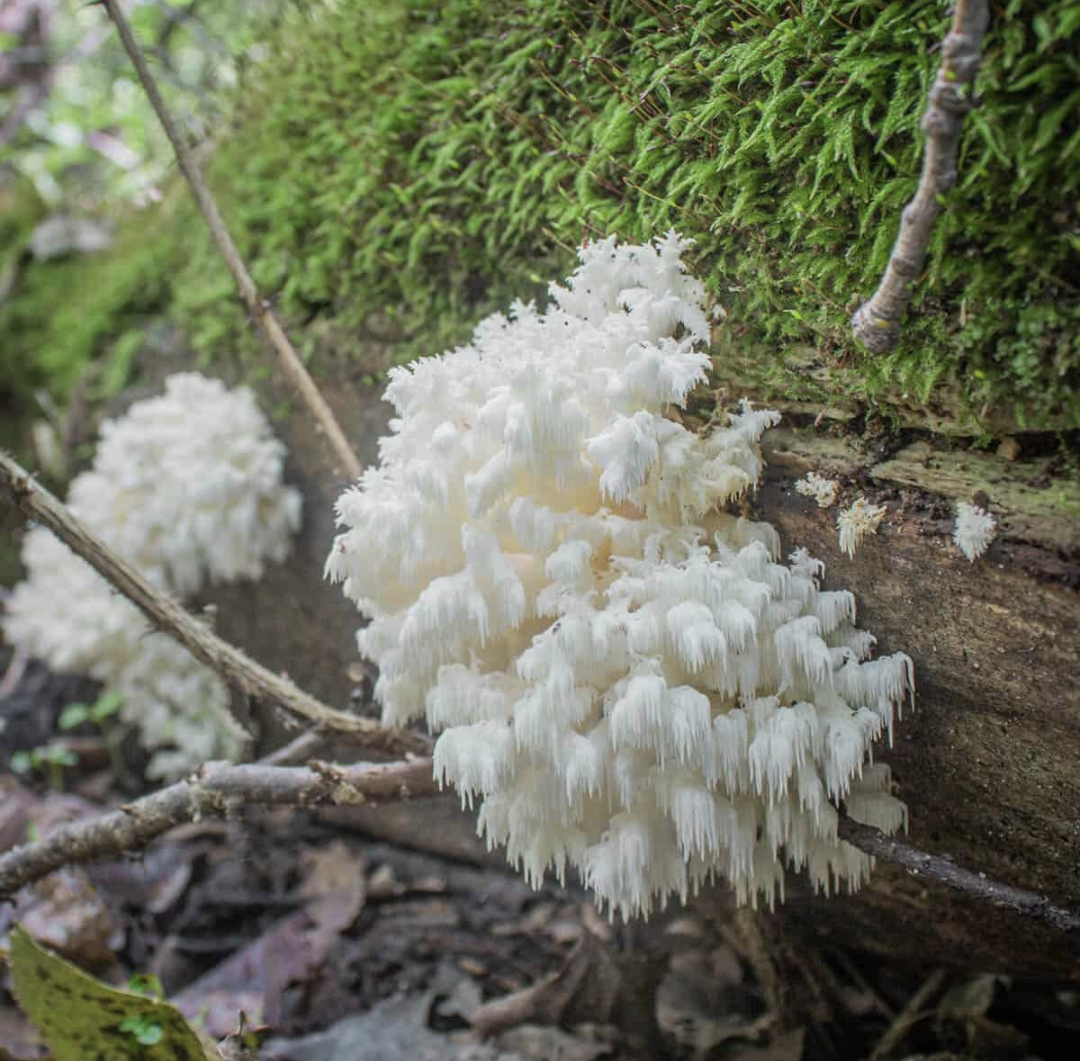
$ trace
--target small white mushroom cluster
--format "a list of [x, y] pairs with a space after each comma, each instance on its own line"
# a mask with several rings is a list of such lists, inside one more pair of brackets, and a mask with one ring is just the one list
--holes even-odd
[[808, 471], [806, 475], [795, 483], [795, 489], [799, 494], [813, 499], [819, 508], [827, 508], [836, 503], [840, 490], [840, 484], [835, 480], [824, 477], [813, 471]]
[[841, 551], [852, 559], [861, 541], [867, 534], [875, 534], [887, 510], [885, 505], [873, 505], [864, 496], [860, 496], [854, 503], [840, 513], [837, 518], [838, 539]]
[[[300, 520], [301, 499], [298, 491], [281, 485], [284, 453], [247, 387], [229, 391], [221, 382], [190, 373], [169, 377], [164, 396], [134, 404], [124, 417], [104, 423], [92, 468], [76, 477], [69, 486], [69, 507], [101, 540], [132, 562], [160, 589], [178, 596], [190, 595], [207, 583], [259, 577], [265, 560], [284, 560]], [[239, 736], [228, 710], [229, 692], [217, 677], [168, 635], [153, 632], [145, 616], [43, 526], [28, 531], [21, 551], [28, 578], [14, 589], [1, 620], [5, 639], [59, 671], [86, 674], [123, 695], [122, 717], [139, 729], [142, 743], [154, 752], [148, 771], [152, 777], [174, 778], [212, 758], [233, 757]]]
[[340, 527], [326, 570], [371, 621], [359, 634], [360, 650], [381, 668], [376, 690], [388, 724], [422, 715], [438, 731], [434, 769], [470, 803], [480, 797], [479, 827], [533, 883], [572, 864], [613, 914], [638, 915], [718, 874], [728, 879], [743, 902], [783, 895], [784, 865], [806, 869], [816, 888], [861, 884], [871, 861], [837, 837], [838, 808], [890, 832], [905, 824], [905, 807], [890, 794], [888, 768], [867, 764], [872, 740], [892, 729], [894, 710], [912, 690], [911, 662], [902, 653], [869, 662], [873, 636], [856, 628], [853, 595], [818, 588], [823, 566], [799, 548], [781, 565], [776, 530], [721, 510], [756, 484], [763, 466], [758, 439], [779, 416], [743, 405], [723, 428], [701, 439], [664, 414], [704, 379], [709, 362], [702, 286], [683, 271], [684, 242], [673, 234], [651, 246], [620, 246], [608, 239], [583, 249], [579, 268], [545, 311], [521, 304], [480, 324], [470, 345], [395, 371], [386, 395], [397, 411], [376, 466], [338, 500]]
[[997, 524], [994, 518], [983, 508], [971, 503], [959, 502], [956, 507], [956, 518], [952, 536], [954, 542], [968, 560], [973, 563], [987, 551], [997, 534]]
[[206, 583], [260, 579], [265, 561], [280, 562], [288, 555], [292, 536], [300, 522], [301, 497], [296, 490], [282, 487], [285, 446], [275, 438], [249, 387], [227, 388], [223, 382], [194, 373], [179, 373], [167, 378], [163, 395], [135, 403], [123, 417], [103, 423], [92, 469], [77, 476], [70, 485], [68, 502], [94, 532], [145, 573], [155, 573], [172, 592], [184, 598], [198, 592]]

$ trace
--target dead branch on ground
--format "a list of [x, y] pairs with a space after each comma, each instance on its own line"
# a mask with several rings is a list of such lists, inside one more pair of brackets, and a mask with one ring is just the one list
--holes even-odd
[[391, 802], [430, 794], [436, 790], [430, 758], [385, 764], [336, 765], [314, 761], [305, 767], [278, 767], [257, 763], [234, 765], [221, 762], [208, 763], [193, 776], [94, 819], [61, 826], [41, 840], [16, 847], [0, 857], [0, 898], [12, 896], [22, 887], [64, 866], [81, 864], [138, 851], [175, 826], [208, 815], [224, 817], [238, 808], [257, 805], [308, 807], [321, 804], [352, 805], [371, 802]]
[[287, 679], [271, 672], [191, 616], [178, 602], [154, 587], [137, 569], [93, 535], [67, 507], [39, 485], [9, 456], [0, 452], [0, 483], [25, 515], [45, 525], [121, 593], [139, 607], [152, 624], [173, 636], [201, 661], [221, 676], [231, 688], [250, 698], [279, 707], [325, 731], [337, 731], [358, 735], [369, 747], [397, 755], [407, 752], [425, 754], [429, 746], [424, 738], [403, 730], [381, 727], [377, 722], [328, 707]]

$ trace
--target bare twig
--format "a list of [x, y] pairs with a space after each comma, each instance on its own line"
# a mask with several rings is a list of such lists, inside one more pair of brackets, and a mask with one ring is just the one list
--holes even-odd
[[427, 751], [429, 745], [423, 738], [406, 731], [382, 727], [374, 721], [328, 707], [287, 679], [268, 670], [193, 618], [178, 602], [159, 591], [134, 567], [94, 536], [69, 509], [39, 485], [9, 456], [0, 451], [0, 487], [5, 487], [17, 506], [31, 518], [49, 527], [60, 539], [146, 614], [152, 623], [172, 635], [197, 658], [219, 674], [233, 688], [257, 701], [273, 704], [328, 731], [338, 731], [361, 736], [369, 747], [396, 754]]
[[927, 1004], [937, 994], [945, 980], [946, 974], [944, 969], [936, 969], [908, 1001], [903, 1010], [893, 1021], [874, 1048], [868, 1061], [881, 1061], [881, 1059], [892, 1057], [913, 1027], [924, 1017]]
[[430, 759], [384, 764], [359, 764], [342, 766], [312, 761], [307, 767], [276, 767], [258, 763], [235, 765], [219, 762], [207, 763], [196, 775], [94, 819], [61, 826], [41, 840], [16, 847], [0, 857], [0, 897], [10, 897], [23, 886], [59, 868], [131, 853], [148, 845], [153, 839], [177, 825], [207, 815], [225, 816], [236, 807], [254, 805], [283, 805], [304, 807], [322, 804], [352, 804], [396, 801], [430, 794], [436, 790]]
[[262, 757], [261, 762], [265, 765], [278, 767], [291, 766], [310, 760], [318, 756], [325, 742], [324, 736], [317, 731], [307, 730], [300, 734], [287, 744], [278, 748]]
[[900, 230], [883, 277], [874, 295], [857, 309], [851, 321], [854, 338], [872, 353], [884, 353], [895, 347], [899, 334], [899, 322], [911, 298], [911, 285], [920, 272], [932, 230], [946, 193], [957, 180], [957, 157], [964, 118], [974, 105], [974, 82], [980, 62], [982, 41], [989, 19], [987, 0], [955, 0], [953, 23], [942, 47], [942, 61], [932, 86], [921, 125], [926, 135], [923, 167], [915, 197], [903, 210]]
[[[308, 761], [313, 758], [331, 758], [336, 760], [343, 757], [349, 761], [357, 757], [352, 753], [370, 749], [370, 743], [363, 733], [346, 732], [338, 729], [315, 728], [304, 731], [287, 744], [261, 758], [260, 762], [269, 765], [281, 766], [292, 765]], [[426, 741], [421, 745], [423, 754], [430, 753], [430, 744]]]
[[924, 852], [877, 830], [842, 816], [839, 823], [839, 836], [864, 852], [884, 861], [900, 865], [929, 879], [937, 881], [974, 898], [1047, 923], [1057, 931], [1071, 933], [1080, 931], [1080, 914], [1054, 905], [1044, 896], [995, 881], [983, 874], [964, 869], [947, 859]]
[[243, 260], [230, 236], [212, 195], [168, 110], [142, 52], [117, 0], [102, 0], [147, 95], [172, 145], [180, 168], [190, 185], [200, 211], [252, 317], [266, 340], [278, 355], [285, 375], [327, 437], [345, 473], [352, 479], [360, 477], [362, 466], [347, 440], [333, 413], [311, 378], [268, 303], [261, 298]]

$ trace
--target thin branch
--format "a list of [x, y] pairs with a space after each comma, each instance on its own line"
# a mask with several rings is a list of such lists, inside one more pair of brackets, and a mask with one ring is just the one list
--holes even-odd
[[982, 874], [965, 869], [945, 858], [929, 854], [842, 815], [839, 824], [839, 836], [860, 850], [879, 859], [902, 866], [926, 878], [937, 881], [978, 900], [1045, 922], [1059, 932], [1072, 933], [1080, 931], [1080, 914], [1054, 905], [1044, 896], [995, 881]]
[[388, 764], [358, 764], [342, 766], [314, 761], [305, 767], [276, 767], [258, 763], [235, 765], [219, 762], [206, 763], [194, 776], [94, 819], [61, 826], [39, 841], [19, 846], [0, 856], [0, 898], [9, 897], [26, 885], [62, 867], [128, 854], [146, 847], [151, 841], [175, 826], [208, 815], [225, 817], [238, 806], [270, 805], [306, 807], [323, 804], [350, 805], [373, 802], [392, 802], [430, 794], [437, 791], [429, 758]]
[[397, 755], [406, 752], [426, 753], [429, 746], [424, 738], [406, 731], [382, 727], [374, 721], [331, 708], [300, 689], [287, 678], [274, 674], [192, 617], [178, 602], [159, 591], [134, 567], [94, 536], [66, 506], [37, 484], [9, 455], [0, 452], [0, 483], [27, 516], [49, 527], [58, 537], [128, 599], [138, 606], [156, 626], [166, 631], [235, 689], [254, 700], [276, 705], [322, 729], [355, 734], [369, 746]]
[[910, 300], [912, 283], [920, 274], [933, 226], [942, 208], [944, 196], [957, 180], [957, 159], [964, 118], [974, 105], [974, 83], [980, 62], [982, 41], [989, 19], [987, 0], [955, 0], [953, 22], [942, 48], [943, 58], [928, 97], [928, 104], [921, 123], [926, 138], [923, 167], [915, 197], [903, 210], [900, 230], [883, 277], [874, 295], [856, 310], [851, 321], [854, 338], [872, 353], [884, 353], [894, 348], [899, 336], [899, 323]]
[[266, 340], [278, 355], [285, 375], [327, 437], [346, 474], [353, 479], [360, 477], [362, 465], [348, 442], [333, 413], [311, 378], [268, 303], [261, 298], [240, 254], [230, 236], [213, 197], [167, 108], [129, 24], [121, 11], [119, 0], [101, 0], [117, 29], [123, 45], [174, 150], [180, 168], [189, 183], [200, 211], [250, 313]]

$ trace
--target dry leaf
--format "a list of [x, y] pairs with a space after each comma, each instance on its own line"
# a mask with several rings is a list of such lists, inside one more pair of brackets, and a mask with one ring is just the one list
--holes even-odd
[[201, 1016], [208, 1031], [220, 1038], [234, 1032], [238, 1013], [243, 1011], [250, 1019], [272, 1025], [281, 1021], [283, 997], [290, 984], [306, 981], [327, 956], [341, 934], [357, 919], [366, 899], [366, 864], [341, 842], [306, 855], [307, 874], [300, 893], [309, 899], [304, 909], [277, 923], [274, 927], [182, 991], [174, 1000], [180, 1011], [191, 1017]]
[[108, 909], [82, 870], [71, 866], [52, 873], [20, 892], [16, 908], [16, 916], [30, 936], [84, 968], [93, 969], [111, 964], [114, 960], [114, 950], [123, 943], [123, 935]]

